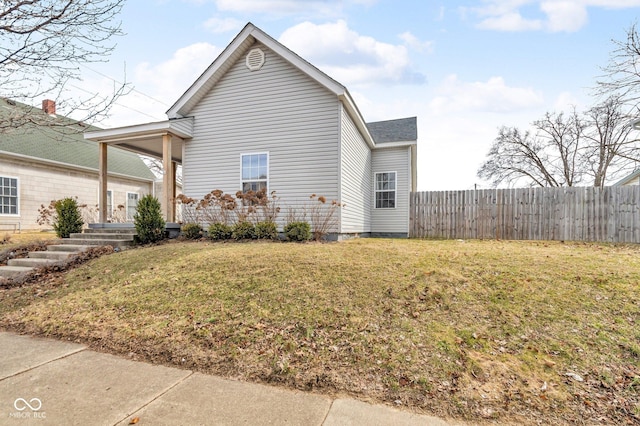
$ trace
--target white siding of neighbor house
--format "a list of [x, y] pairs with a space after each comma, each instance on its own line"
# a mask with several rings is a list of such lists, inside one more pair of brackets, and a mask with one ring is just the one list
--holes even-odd
[[373, 150], [372, 155], [372, 172], [370, 176], [372, 183], [372, 188], [374, 184], [375, 173], [392, 172], [396, 172], [396, 209], [375, 209], [375, 187], [372, 191], [372, 195], [370, 199], [370, 203], [372, 214], [372, 218], [371, 233], [408, 233], [409, 227], [409, 206], [410, 184], [411, 162], [410, 151], [410, 147], [400, 147], [396, 148], [382, 148]]
[[626, 186], [639, 185], [640, 185], [640, 177], [636, 177], [631, 180], [623, 184]]
[[[98, 218], [97, 204], [98, 200], [98, 172], [82, 171], [62, 166], [49, 165], [35, 161], [33, 162], [22, 159], [1, 158], [0, 163], [0, 176], [18, 177], [19, 207], [19, 216], [0, 215], [0, 231], [13, 230], [12, 224], [19, 223], [22, 230], [41, 229], [51, 229], [51, 225], [37, 225], [38, 209], [43, 205], [48, 206], [51, 201], [68, 197], [77, 197], [79, 204], [87, 206], [81, 210], [86, 223], [97, 222]], [[142, 196], [152, 192], [152, 182], [114, 176], [110, 175], [108, 179], [108, 189], [112, 191], [114, 199], [113, 207], [116, 211], [118, 205], [126, 205], [126, 192], [136, 192]]]
[[281, 222], [286, 218], [287, 206], [308, 202], [311, 194], [323, 195], [329, 200], [338, 199], [340, 105], [336, 96], [263, 45], [257, 44], [266, 54], [264, 66], [259, 71], [250, 71], [245, 65], [245, 55], [241, 56], [213, 88], [188, 114], [194, 117], [193, 139], [185, 143], [183, 163], [184, 194], [197, 200], [216, 188], [233, 195], [241, 188], [241, 154], [269, 153], [268, 189], [279, 196], [282, 209], [280, 216]]
[[370, 201], [372, 197], [371, 164], [371, 151], [355, 124], [344, 108], [341, 108], [342, 112], [341, 129], [341, 202], [346, 206], [341, 209], [343, 233], [368, 233], [371, 229], [371, 210]]

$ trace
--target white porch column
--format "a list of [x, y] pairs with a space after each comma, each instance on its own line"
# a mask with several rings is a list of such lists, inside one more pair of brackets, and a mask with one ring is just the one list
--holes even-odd
[[175, 210], [173, 205], [173, 201], [175, 182], [175, 176], [172, 158], [172, 137], [169, 133], [162, 136], [163, 144], [163, 198], [162, 203], [166, 222], [175, 222]]
[[99, 145], [99, 185], [98, 204], [99, 214], [98, 223], [107, 223], [107, 177], [108, 173], [107, 160], [107, 144], [102, 141]]

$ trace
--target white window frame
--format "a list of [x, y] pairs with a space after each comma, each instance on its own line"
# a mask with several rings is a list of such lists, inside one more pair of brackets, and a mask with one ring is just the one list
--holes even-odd
[[[397, 171], [385, 171], [381, 172], [374, 172], [374, 208], [377, 209], [385, 209], [385, 210], [397, 208], [397, 190], [398, 184], [397, 175], [398, 177]], [[378, 189], [378, 176], [383, 174], [394, 174], [394, 189]], [[378, 198], [377, 193], [387, 193], [389, 192], [393, 192], [393, 207], [378, 207]]]
[[113, 191], [108, 189], [107, 192], [107, 206], [106, 204], [107, 212], [107, 219], [111, 219], [113, 214]]
[[[0, 176], [0, 179], [16, 179], [16, 213], [3, 213], [1, 208], [0, 211], [0, 216], [7, 217], [20, 217], [20, 177], [14, 176], [2, 175], [4, 176]], [[0, 193], [0, 197], [4, 197], [4, 193]], [[10, 194], [9, 197], [13, 197]]]
[[[240, 190], [244, 192], [244, 182], [265, 182], [267, 194], [269, 191], [269, 181], [270, 171], [269, 173], [270, 167], [270, 157], [269, 152], [253, 152], [249, 153], [240, 153]], [[266, 179], [246, 179], [248, 180], [243, 179], [243, 157], [248, 156], [253, 156], [256, 155], [266, 155]]]
[[133, 194], [136, 195], [136, 206], [140, 199], [140, 194], [137, 192], [127, 192], [126, 195], [126, 220], [129, 221], [133, 221], [135, 213], [133, 213], [130, 217], [129, 214], [129, 195]]

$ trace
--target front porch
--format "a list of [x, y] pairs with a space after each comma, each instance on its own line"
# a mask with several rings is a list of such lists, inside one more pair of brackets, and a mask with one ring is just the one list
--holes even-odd
[[142, 155], [162, 160], [163, 170], [163, 194], [160, 200], [165, 221], [169, 224], [176, 223], [176, 208], [175, 204], [176, 190], [176, 172], [177, 166], [182, 164], [184, 143], [192, 137], [193, 123], [193, 118], [181, 118], [132, 126], [86, 132], [84, 138], [99, 143], [99, 180], [98, 203], [98, 225], [107, 225], [107, 190], [108, 186], [107, 165], [107, 146], [112, 145]]

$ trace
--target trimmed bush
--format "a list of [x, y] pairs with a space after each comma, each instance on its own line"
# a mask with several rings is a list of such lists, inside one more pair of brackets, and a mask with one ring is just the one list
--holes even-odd
[[149, 194], [144, 196], [139, 200], [134, 217], [134, 222], [138, 239], [143, 244], [156, 242], [162, 240], [165, 236], [165, 222], [162, 216], [160, 203], [157, 198]]
[[272, 221], [260, 221], [255, 226], [255, 232], [256, 238], [261, 239], [269, 239], [274, 240], [278, 238], [277, 225]]
[[202, 237], [203, 231], [202, 226], [196, 223], [187, 223], [182, 226], [181, 229], [182, 234], [185, 238], [194, 240]]
[[208, 229], [208, 237], [213, 240], [227, 240], [231, 238], [233, 230], [232, 227], [223, 223], [212, 223]]
[[287, 224], [284, 228], [284, 232], [287, 240], [292, 241], [299, 241], [297, 242], [307, 241], [311, 239], [311, 230], [310, 226], [308, 222], [300, 221], [295, 221]]
[[77, 202], [75, 198], [68, 197], [63, 199], [55, 201], [54, 205], [56, 214], [52, 224], [54, 230], [59, 238], [69, 238], [71, 233], [81, 233], [84, 222]]
[[254, 225], [247, 221], [240, 221], [233, 226], [232, 231], [232, 238], [236, 240], [252, 239], [256, 239], [255, 229]]

